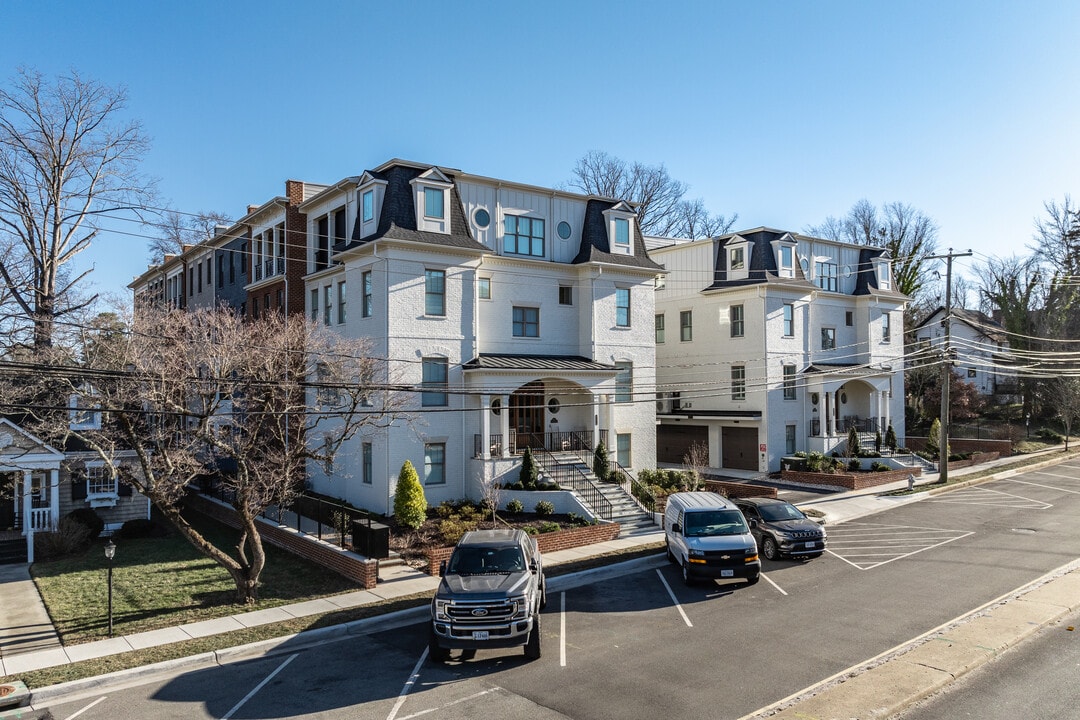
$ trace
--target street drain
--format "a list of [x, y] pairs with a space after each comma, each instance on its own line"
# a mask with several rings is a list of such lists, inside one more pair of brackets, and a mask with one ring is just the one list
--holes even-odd
[[1035, 534], [1037, 530], [1029, 528], [1012, 528], [1012, 532], [1023, 534]]

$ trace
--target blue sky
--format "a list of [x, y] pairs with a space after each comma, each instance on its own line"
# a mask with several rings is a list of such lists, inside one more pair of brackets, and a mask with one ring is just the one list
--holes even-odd
[[[543, 186], [568, 182], [576, 159], [592, 149], [651, 164], [663, 164], [714, 212], [740, 214], [736, 229], [763, 225], [796, 231], [848, 210], [856, 200], [910, 203], [938, 221], [941, 248], [974, 249], [975, 259], [1024, 253], [1044, 201], [1080, 193], [1080, 61], [1080, 3], [1072, 2], [565, 2], [64, 2], [5, 0], [0, 5], [0, 77], [7, 80], [21, 64], [52, 75], [73, 69], [104, 83], [128, 87], [130, 116], [141, 120], [154, 143], [143, 169], [160, 180], [161, 195], [180, 211], [220, 210], [234, 217], [282, 192], [287, 178], [330, 184], [395, 156]], [[146, 241], [136, 236], [103, 236], [79, 262], [94, 265], [97, 290], [118, 292], [147, 266]]]

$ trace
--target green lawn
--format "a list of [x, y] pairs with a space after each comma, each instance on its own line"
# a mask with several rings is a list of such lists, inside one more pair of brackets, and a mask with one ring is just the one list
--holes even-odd
[[[113, 574], [113, 611], [115, 635], [146, 631], [235, 614], [246, 609], [235, 603], [235, 586], [227, 571], [199, 553], [175, 531], [163, 538], [118, 539]], [[84, 554], [32, 565], [32, 575], [64, 645], [107, 638], [107, 562], [104, 556], [104, 540], [96, 540]], [[274, 547], [266, 546], [267, 560], [262, 576], [256, 610], [357, 589], [358, 585], [329, 570]], [[239, 538], [239, 532], [192, 512], [189, 521], [221, 548], [234, 548]]]

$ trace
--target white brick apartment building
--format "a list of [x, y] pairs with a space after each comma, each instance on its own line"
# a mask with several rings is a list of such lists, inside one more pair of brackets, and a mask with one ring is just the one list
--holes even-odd
[[[589, 446], [603, 440], [619, 463], [628, 468], [651, 467], [655, 461], [654, 284], [662, 268], [647, 255], [632, 207], [620, 202], [483, 177], [435, 166], [393, 160], [358, 177], [349, 177], [305, 201], [299, 208], [308, 221], [307, 313], [349, 337], [370, 337], [376, 357], [388, 358], [389, 381], [412, 390], [403, 394], [412, 418], [356, 437], [339, 455], [333, 467], [311, 466], [312, 489], [378, 512], [391, 513], [397, 473], [405, 460], [411, 460], [421, 477], [429, 504], [465, 497], [479, 498], [481, 478], [515, 473], [525, 444], [552, 450]], [[334, 243], [344, 227], [347, 241]]]
[[904, 434], [904, 363], [903, 310], [908, 298], [892, 289], [891, 260], [883, 249], [824, 240], [765, 228], [696, 241], [650, 240], [650, 256], [668, 269], [665, 286], [656, 293], [655, 328], [658, 396], [657, 460], [679, 463], [692, 443], [708, 443], [710, 466], [763, 472], [779, 470], [782, 456], [798, 451], [832, 452], [845, 447], [848, 428], [854, 426], [865, 432], [884, 431], [891, 424], [901, 439]]

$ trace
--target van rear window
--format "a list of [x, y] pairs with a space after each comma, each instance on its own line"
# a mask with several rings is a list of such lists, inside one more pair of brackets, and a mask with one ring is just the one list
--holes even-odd
[[741, 511], [736, 510], [715, 510], [711, 511], [689, 511], [684, 514], [684, 535], [691, 536], [737, 535], [747, 533], [748, 529]]

